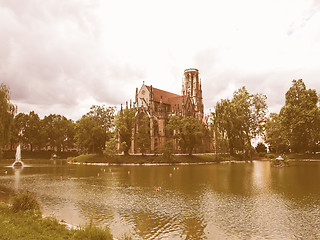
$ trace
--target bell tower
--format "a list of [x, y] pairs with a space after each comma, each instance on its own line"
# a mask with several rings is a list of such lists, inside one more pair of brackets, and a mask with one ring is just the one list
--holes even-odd
[[188, 96], [190, 99], [194, 107], [195, 113], [195, 117], [202, 121], [204, 114], [204, 109], [202, 95], [202, 91], [201, 80], [199, 74], [199, 70], [194, 68], [185, 69], [184, 74], [182, 88], [182, 95], [184, 96]]

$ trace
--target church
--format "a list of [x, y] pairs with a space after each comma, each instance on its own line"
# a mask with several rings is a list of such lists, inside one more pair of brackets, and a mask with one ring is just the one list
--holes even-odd
[[[172, 138], [166, 129], [167, 124], [172, 116], [179, 116], [183, 118], [190, 116], [197, 118], [200, 122], [204, 122], [204, 107], [203, 102], [201, 81], [198, 69], [191, 68], [184, 71], [181, 95], [169, 92], [156, 88], [151, 85], [150, 86], [143, 84], [140, 89], [136, 88], [135, 100], [133, 106], [137, 112], [137, 118], [133, 133], [130, 153], [139, 153], [139, 148], [137, 147], [136, 140], [137, 129], [139, 128], [139, 121], [146, 113], [150, 120], [150, 131], [151, 145], [148, 153], [155, 153], [159, 147], [164, 145], [166, 141], [171, 140]], [[174, 150], [177, 154], [179, 150], [178, 145], [174, 142]]]

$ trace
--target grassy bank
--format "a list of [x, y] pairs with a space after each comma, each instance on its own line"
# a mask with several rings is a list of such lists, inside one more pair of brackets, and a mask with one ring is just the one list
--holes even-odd
[[13, 212], [11, 208], [4, 204], [0, 203], [0, 233], [1, 239], [12, 240], [18, 239], [24, 240], [35, 239], [44, 240], [42, 239], [53, 240], [64, 239], [68, 240], [70, 239], [74, 240], [97, 239], [113, 239], [111, 234], [108, 229], [100, 229], [91, 225], [83, 229], [71, 230], [67, 229], [65, 225], [59, 223], [56, 219], [52, 218], [43, 218], [41, 215], [34, 211], [25, 211]]
[[309, 159], [316, 160], [320, 160], [320, 154], [299, 154], [289, 153], [285, 154], [273, 153], [259, 153], [259, 157], [263, 158], [274, 159], [278, 157], [279, 155], [286, 159], [295, 160], [304, 160]]
[[309, 159], [320, 160], [320, 154], [287, 154], [288, 159], [294, 159], [298, 160], [301, 159]]
[[[0, 204], [0, 239], [13, 240], [17, 239], [22, 240], [36, 239], [43, 240], [97, 240], [105, 240], [114, 239], [108, 228], [99, 228], [91, 224], [84, 228], [76, 229], [68, 229], [65, 224], [61, 224], [55, 218], [44, 218], [41, 214], [41, 207], [33, 194], [29, 192], [24, 192], [14, 197], [11, 206], [1, 203]], [[123, 238], [128, 240], [131, 239], [130, 237]]]
[[[227, 154], [209, 155], [211, 154], [191, 155], [193, 156], [185, 155], [171, 155], [170, 157], [166, 157], [162, 155], [113, 155], [109, 156], [93, 154], [85, 154], [72, 158], [71, 162], [80, 163], [99, 163], [122, 164], [164, 164], [195, 163], [218, 163], [223, 161], [227, 161], [246, 160], [240, 155], [234, 157]], [[308, 159], [316, 159], [320, 160], [320, 154], [289, 154], [285, 155], [281, 154], [286, 159], [293, 159], [297, 160]], [[254, 160], [259, 160], [274, 159], [280, 155], [278, 154], [266, 154], [262, 155], [257, 155], [252, 158]]]
[[110, 156], [91, 154], [87, 154], [85, 155], [81, 155], [72, 159], [72, 162], [81, 163], [99, 163], [122, 164], [154, 164], [158, 163], [163, 164], [194, 163], [202, 163], [213, 162], [211, 163], [217, 162], [235, 160], [234, 158], [229, 155], [211, 155], [207, 154], [199, 155], [191, 155], [193, 156], [185, 155], [171, 155], [170, 157], [166, 157], [162, 155], [120, 155], [114, 155]]

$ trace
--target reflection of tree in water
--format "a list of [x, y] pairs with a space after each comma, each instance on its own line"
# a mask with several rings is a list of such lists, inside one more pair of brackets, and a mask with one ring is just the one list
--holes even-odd
[[[206, 211], [204, 202], [199, 200], [202, 192], [207, 190], [225, 194], [235, 194], [235, 196], [244, 196], [249, 195], [253, 192], [252, 182], [253, 164], [235, 164], [231, 167], [229, 163], [219, 165], [185, 166], [145, 166], [133, 167], [113, 168], [112, 171], [118, 173], [114, 176], [117, 183], [110, 183], [110, 179], [105, 176], [106, 186], [127, 186], [119, 192], [113, 206], [109, 199], [110, 208], [116, 209], [112, 221], [116, 221], [114, 216], [118, 214], [122, 221], [133, 227], [133, 232], [139, 236], [145, 238], [151, 238], [164, 237], [190, 239], [200, 239], [206, 236], [205, 230], [207, 226], [207, 220], [203, 219]], [[85, 211], [90, 211], [93, 216], [96, 214], [101, 215], [97, 209], [90, 209], [84, 206]], [[244, 221], [251, 226], [255, 220], [251, 218]], [[163, 187], [159, 194], [155, 190], [157, 186]], [[110, 210], [104, 214], [112, 216], [112, 212]], [[254, 211], [251, 208], [246, 210], [246, 213]], [[113, 191], [112, 195], [117, 191]]]
[[271, 187], [274, 192], [283, 194], [283, 196], [292, 199], [298, 199], [299, 201], [311, 196], [312, 193], [315, 194], [319, 205], [320, 197], [320, 190], [319, 186], [320, 178], [320, 166], [319, 162], [290, 162], [290, 166], [285, 168], [273, 168], [271, 174]]
[[180, 193], [176, 193], [171, 190], [163, 190], [159, 193], [153, 192], [155, 190], [148, 188], [150, 189], [141, 189], [133, 195], [136, 197], [127, 200], [125, 204], [118, 210], [120, 215], [124, 221], [131, 225], [135, 234], [142, 238], [152, 239], [156, 238], [181, 239], [202, 239], [206, 236], [204, 230], [206, 225], [201, 214], [199, 202], [201, 202], [191, 197]]

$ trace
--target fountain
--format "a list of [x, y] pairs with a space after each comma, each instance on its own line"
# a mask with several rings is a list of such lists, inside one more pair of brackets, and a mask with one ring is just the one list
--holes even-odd
[[16, 150], [16, 157], [15, 161], [12, 166], [13, 167], [22, 167], [23, 165], [22, 161], [21, 160], [21, 146], [19, 145]]

